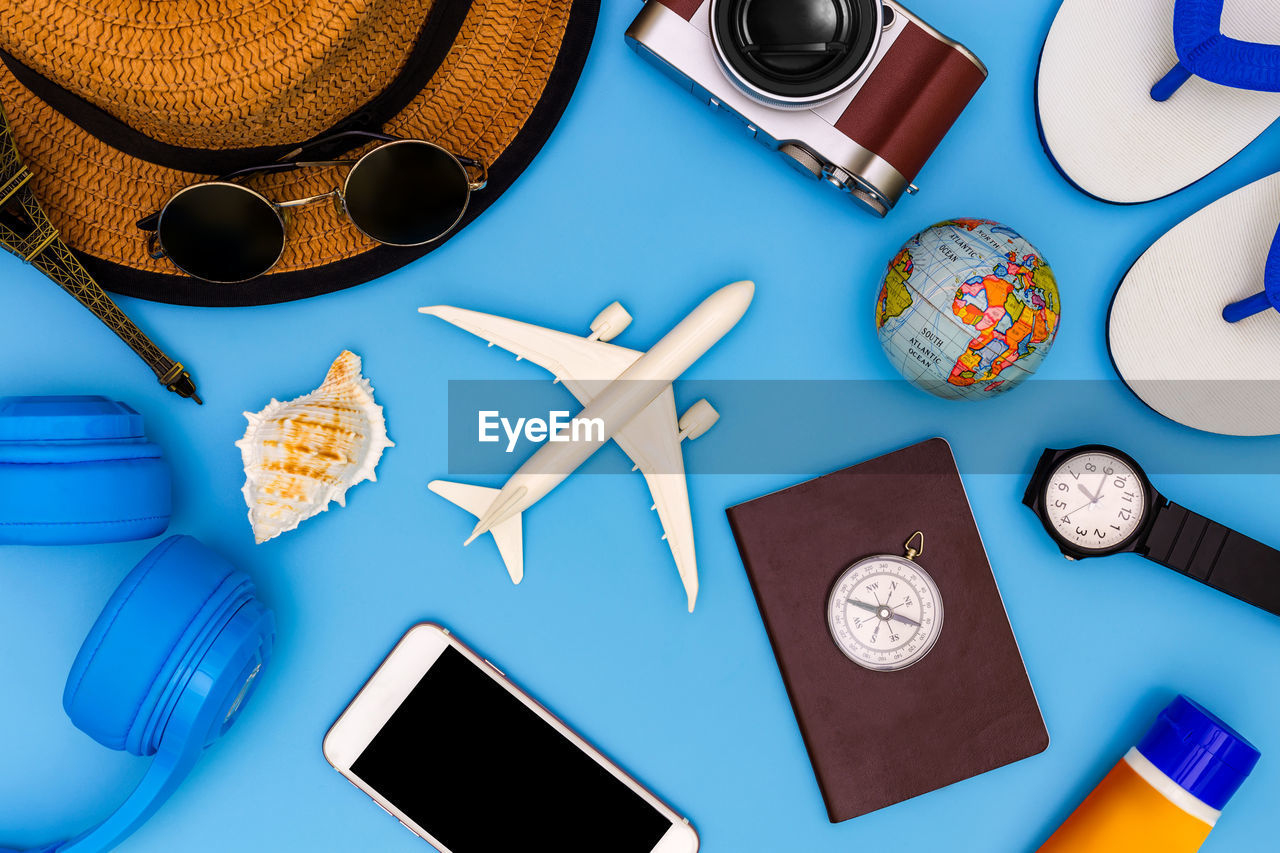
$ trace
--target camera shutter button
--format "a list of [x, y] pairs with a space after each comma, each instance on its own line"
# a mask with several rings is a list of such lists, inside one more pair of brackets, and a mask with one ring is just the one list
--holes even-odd
[[844, 170], [838, 167], [832, 167], [826, 174], [826, 180], [837, 189], [848, 192], [852, 186], [851, 175]]
[[823, 176], [824, 169], [820, 161], [804, 148], [793, 143], [785, 143], [778, 147], [778, 151], [787, 157], [793, 166], [803, 173], [807, 173], [815, 179]]

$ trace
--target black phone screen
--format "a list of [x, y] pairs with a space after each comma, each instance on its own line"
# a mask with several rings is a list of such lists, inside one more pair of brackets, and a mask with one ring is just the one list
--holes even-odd
[[670, 827], [669, 820], [458, 651], [448, 646], [354, 763], [350, 770], [454, 853], [505, 853], [541, 842], [562, 853], [649, 853]]

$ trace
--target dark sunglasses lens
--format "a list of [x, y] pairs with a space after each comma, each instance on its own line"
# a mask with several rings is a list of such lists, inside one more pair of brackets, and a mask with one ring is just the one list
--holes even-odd
[[254, 278], [268, 271], [280, 256], [285, 239], [283, 222], [273, 207], [256, 193], [234, 184], [210, 183], [191, 187], [174, 196], [163, 210], [158, 226], [159, 243], [167, 257], [180, 269], [192, 276], [218, 283], [235, 283]]
[[452, 229], [465, 209], [469, 193], [467, 176], [460, 163], [447, 152], [425, 142], [403, 141], [385, 145], [368, 153], [354, 166], [345, 186], [345, 203], [348, 214], [355, 225], [375, 240], [392, 245], [419, 245], [439, 238]]

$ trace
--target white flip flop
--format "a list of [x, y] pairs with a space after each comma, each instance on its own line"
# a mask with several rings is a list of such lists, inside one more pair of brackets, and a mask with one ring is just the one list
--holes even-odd
[[1280, 173], [1249, 185], [1206, 207], [1165, 234], [1138, 259], [1119, 286], [1110, 309], [1108, 343], [1116, 369], [1129, 388], [1156, 411], [1184, 425], [1215, 433], [1244, 436], [1280, 434], [1280, 231]]
[[1186, 188], [1229, 161], [1280, 117], [1280, 2], [1271, 0], [1213, 0], [1064, 0], [1044, 44], [1036, 85], [1037, 115], [1044, 148], [1063, 176], [1088, 195], [1113, 203], [1137, 203], [1157, 199]]

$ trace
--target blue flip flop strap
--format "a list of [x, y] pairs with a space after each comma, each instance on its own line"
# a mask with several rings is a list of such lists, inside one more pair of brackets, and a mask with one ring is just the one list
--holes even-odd
[[1221, 22], [1225, 0], [1176, 0], [1174, 16], [1174, 40], [1179, 63], [1151, 89], [1151, 97], [1158, 101], [1166, 100], [1193, 75], [1220, 85], [1253, 91], [1280, 92], [1280, 45], [1246, 42], [1228, 37], [1221, 32]]
[[1226, 306], [1223, 310], [1223, 317], [1227, 322], [1234, 323], [1272, 308], [1280, 312], [1280, 229], [1278, 229], [1270, 250], [1264, 271], [1264, 291]]

